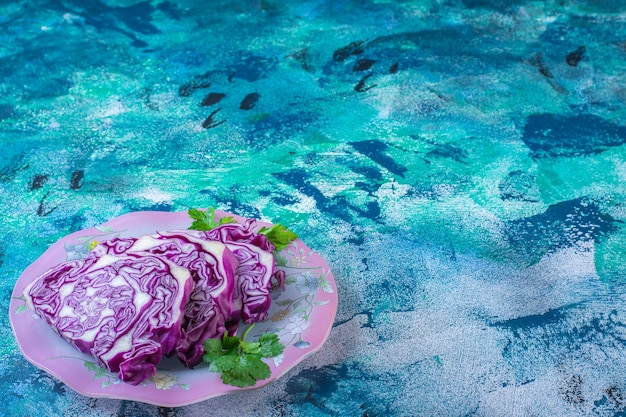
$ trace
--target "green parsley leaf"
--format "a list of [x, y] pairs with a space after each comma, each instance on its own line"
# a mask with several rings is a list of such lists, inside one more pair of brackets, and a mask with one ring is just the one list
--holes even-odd
[[253, 355], [234, 357], [235, 366], [227, 370], [222, 371], [222, 381], [226, 384], [241, 387], [254, 386], [258, 380], [266, 379], [271, 376], [271, 371], [268, 365], [257, 356]]
[[204, 341], [203, 346], [205, 353], [203, 356], [203, 360], [210, 363], [220, 357], [224, 355], [224, 352], [222, 348], [223, 344], [220, 339], [208, 339]]
[[250, 373], [248, 369], [242, 367], [241, 363], [239, 363], [238, 366], [228, 371], [222, 373], [221, 380], [226, 384], [240, 387], [255, 386], [257, 379]]
[[222, 373], [230, 371], [238, 367], [238, 356], [230, 355], [224, 355], [217, 358], [211, 362], [209, 369], [214, 372], [222, 372]]
[[228, 336], [228, 333], [226, 332], [223, 337], [222, 342], [223, 349], [229, 351], [239, 348], [240, 344], [240, 339], [236, 336]]
[[277, 334], [273, 333], [263, 333], [259, 338], [259, 342], [260, 346], [259, 353], [262, 357], [268, 358], [277, 356], [283, 353], [285, 347], [280, 342]]
[[252, 355], [248, 355], [240, 358], [239, 366], [242, 371], [247, 372], [250, 376], [256, 380], [268, 379], [271, 375], [271, 371], [268, 365], [264, 362], [258, 356]]
[[229, 336], [226, 332], [221, 339], [207, 339], [203, 344], [205, 352], [203, 356], [204, 361], [209, 362], [209, 371], [221, 373], [221, 379], [225, 384], [240, 387], [254, 386], [258, 380], [267, 379], [272, 375], [269, 366], [261, 359], [279, 355], [283, 352], [284, 346], [280, 344], [278, 336], [273, 333], [263, 333], [257, 342], [246, 342], [245, 338], [255, 324], [245, 330], [240, 340], [237, 336]]
[[190, 218], [194, 220], [189, 228], [191, 230], [198, 230], [205, 231], [210, 230], [218, 226], [225, 224], [232, 223], [236, 223], [232, 216], [223, 217], [219, 221], [215, 222], [215, 210], [213, 207], [209, 207], [206, 211], [196, 209], [192, 209], [188, 210], [188, 214]]
[[270, 228], [262, 227], [258, 233], [266, 235], [269, 240], [275, 247], [277, 252], [285, 248], [292, 242], [298, 238], [296, 234], [285, 227], [279, 224], [275, 224]]
[[242, 341], [241, 340], [240, 345], [244, 353], [251, 354], [258, 354], [260, 351], [260, 343], [258, 342], [248, 342]]

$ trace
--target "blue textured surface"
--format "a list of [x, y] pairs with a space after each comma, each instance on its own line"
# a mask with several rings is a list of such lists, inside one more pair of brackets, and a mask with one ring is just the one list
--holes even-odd
[[[595, 0], [231, 1], [32, 0], [0, 4], [0, 237], [0, 320], [0, 416], [538, 416], [626, 416], [626, 112], [626, 8], [619, 1]], [[177, 211], [209, 206], [288, 225], [329, 262], [337, 281], [340, 304], [336, 321], [326, 346], [270, 386], [171, 410], [133, 402], [84, 398], [22, 359], [10, 329], [8, 305], [13, 287], [22, 271], [60, 237], [135, 210]]]

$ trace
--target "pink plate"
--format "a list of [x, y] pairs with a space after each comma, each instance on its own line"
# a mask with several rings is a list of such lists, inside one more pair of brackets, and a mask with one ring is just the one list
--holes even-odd
[[[208, 371], [208, 366], [200, 365], [193, 370], [185, 368], [173, 359], [163, 360], [156, 375], [137, 387], [118, 381], [117, 376], [99, 367], [91, 357], [76, 350], [62, 339], [26, 306], [23, 293], [25, 287], [48, 269], [63, 261], [83, 258], [93, 241], [102, 241], [117, 237], [135, 237], [160, 231], [187, 229], [192, 222], [186, 212], [136, 212], [123, 215], [99, 226], [77, 232], [63, 238], [54, 244], [38, 259], [25, 270], [15, 285], [10, 305], [10, 321], [21, 351], [28, 360], [83, 395], [94, 397], [131, 400], [169, 407], [184, 406], [242, 389], [222, 384], [219, 374]], [[268, 320], [257, 324], [248, 337], [251, 340], [265, 331], [275, 331], [286, 348], [283, 354], [268, 361], [272, 372], [271, 377], [256, 384], [254, 388], [263, 386], [280, 377], [309, 355], [319, 350], [329, 335], [336, 313], [338, 301], [334, 279], [326, 262], [298, 239], [278, 255], [277, 262], [286, 275], [285, 289], [274, 292]], [[230, 214], [216, 211], [217, 219]], [[258, 227], [272, 225], [258, 221]], [[241, 217], [232, 215], [238, 222], [244, 221]]]

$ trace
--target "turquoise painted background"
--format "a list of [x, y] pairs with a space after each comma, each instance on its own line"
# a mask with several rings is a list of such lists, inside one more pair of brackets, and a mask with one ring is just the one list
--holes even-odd
[[[498, 416], [626, 416], [626, 185], [626, 6], [610, 0], [233, 1], [195, 1], [35, 0], [0, 4], [0, 285], [2, 291], [0, 315], [0, 416]], [[60, 237], [135, 210], [177, 211], [209, 206], [288, 225], [331, 264], [337, 282], [340, 304], [332, 334], [323, 349], [268, 387], [176, 409], [165, 409], [138, 403], [82, 397], [24, 361], [10, 330], [8, 305], [13, 286], [23, 270]]]

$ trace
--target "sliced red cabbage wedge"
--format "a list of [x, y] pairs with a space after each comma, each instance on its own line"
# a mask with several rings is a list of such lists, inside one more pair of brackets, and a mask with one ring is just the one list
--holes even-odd
[[[234, 255], [239, 263], [235, 273], [234, 290], [232, 301], [232, 307], [228, 320], [227, 327], [229, 334], [235, 334], [242, 319], [247, 324], [266, 320], [271, 301], [272, 278], [276, 273], [274, 257], [272, 253], [250, 243], [254, 239], [244, 239], [240, 241], [227, 240], [232, 235], [215, 233], [210, 235], [206, 232], [188, 231], [186, 235], [192, 235], [201, 240], [218, 237], [224, 240], [224, 244]], [[169, 237], [174, 236], [179, 232], [162, 232], [161, 235]], [[236, 229], [228, 224], [230, 230]]]
[[117, 372], [120, 380], [133, 384], [137, 384], [155, 375], [157, 365], [164, 355], [172, 354], [182, 337], [181, 330], [184, 308], [187, 303], [193, 287], [193, 280], [189, 271], [163, 258], [146, 253], [134, 255], [104, 255], [98, 258], [66, 262], [49, 270], [25, 289], [24, 294], [28, 304], [38, 315], [48, 322], [57, 333], [80, 351], [91, 354], [101, 366], [113, 372]]
[[[203, 236], [207, 239], [222, 241], [233, 252], [239, 261], [239, 267], [237, 271], [237, 284], [234, 297], [241, 305], [240, 315], [232, 315], [231, 326], [237, 326], [241, 320], [248, 324], [266, 319], [271, 302], [272, 278], [276, 278], [278, 285], [282, 286], [284, 279], [283, 274], [277, 271], [275, 267], [274, 251], [275, 247], [266, 236], [255, 231], [256, 223], [255, 219], [247, 219], [244, 224], [234, 223], [224, 224], [208, 231], [199, 232], [193, 231], [197, 235]], [[232, 333], [230, 327], [228, 333]]]

